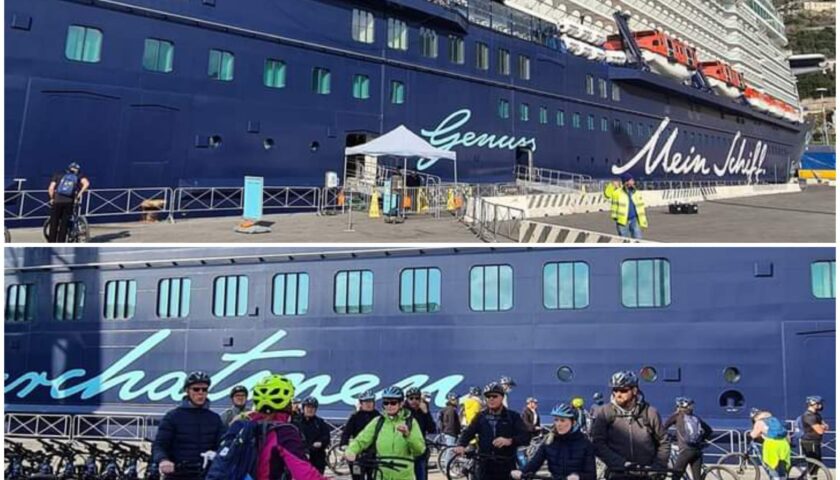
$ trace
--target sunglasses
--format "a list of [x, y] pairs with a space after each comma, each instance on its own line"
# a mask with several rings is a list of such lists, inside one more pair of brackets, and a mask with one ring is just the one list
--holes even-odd
[[485, 398], [490, 399], [498, 399], [502, 398], [501, 395], [494, 394], [492, 395], [486, 395]]
[[615, 393], [627, 393], [631, 391], [633, 389], [629, 388], [618, 388], [611, 390]]
[[198, 393], [203, 392], [207, 392], [208, 391], [208, 387], [190, 387], [190, 389], [192, 392], [196, 392]]
[[409, 399], [407, 400], [414, 401], [419, 401], [420, 399], [420, 397], [418, 396], [412, 396], [407, 398]]
[[401, 403], [397, 400], [383, 400], [383, 405], [387, 406], [398, 405]]

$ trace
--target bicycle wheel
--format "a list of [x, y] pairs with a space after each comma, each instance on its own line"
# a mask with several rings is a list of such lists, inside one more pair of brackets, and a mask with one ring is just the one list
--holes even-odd
[[345, 447], [337, 445], [334, 446], [330, 447], [327, 454], [327, 464], [330, 470], [334, 472], [337, 475], [350, 475], [350, 469], [344, 457]]
[[43, 228], [42, 227], [44, 239], [45, 241], [49, 241], [50, 223], [50, 222], [49, 218], [44, 221]]
[[465, 479], [470, 480], [472, 477], [471, 473], [474, 463], [473, 459], [467, 458], [463, 456], [456, 456], [450, 460], [446, 468], [446, 476], [448, 480]]
[[445, 468], [447, 464], [446, 459], [447, 461], [447, 456], [453, 457], [451, 456], [455, 454], [451, 451], [456, 447], [444, 447], [439, 450], [437, 457], [437, 465], [441, 473], [445, 474]]
[[607, 477], [607, 466], [600, 458], [596, 457], [596, 480], [605, 480]]
[[88, 243], [90, 240], [90, 235], [89, 224], [84, 216], [79, 216], [77, 220], [77, 224], [75, 228], [74, 237], [73, 241], [76, 243]]
[[723, 456], [717, 463], [717, 465], [729, 467], [741, 480], [761, 480], [761, 468], [752, 462], [748, 455], [736, 452], [734, 452]]
[[702, 480], [739, 480], [738, 475], [729, 467], [722, 465], [713, 465], [709, 466], [703, 466], [703, 471]]
[[793, 480], [832, 480], [832, 475], [830, 470], [821, 461], [809, 458], [802, 457], [792, 459], [792, 465], [788, 475], [788, 479]]

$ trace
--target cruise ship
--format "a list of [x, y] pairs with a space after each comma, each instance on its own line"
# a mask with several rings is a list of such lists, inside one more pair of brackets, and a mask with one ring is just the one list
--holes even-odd
[[18, 418], [28, 414], [158, 416], [182, 396], [182, 384], [189, 370], [206, 370], [213, 379], [210, 398], [221, 408], [234, 384], [253, 385], [266, 371], [283, 372], [296, 383], [299, 396], [317, 396], [324, 417], [345, 419], [360, 392], [392, 385], [415, 386], [431, 393], [435, 410], [444, 407], [447, 393], [465, 394], [470, 386], [482, 386], [505, 375], [517, 381], [508, 403], [519, 410], [528, 396], [538, 397], [545, 408], [579, 394], [589, 401], [594, 392], [608, 393], [608, 377], [618, 369], [638, 372], [645, 398], [667, 413], [678, 395], [695, 398], [698, 413], [717, 428], [747, 429], [750, 407], [767, 408], [782, 418], [793, 419], [803, 411], [805, 396], [819, 394], [825, 398], [825, 418], [835, 419], [836, 266], [834, 248], [678, 248], [613, 249], [593, 248], [350, 248], [117, 248], [8, 248], [5, 253], [5, 412]]
[[[603, 180], [629, 171], [638, 179], [753, 182], [787, 182], [802, 152], [806, 136], [794, 78], [786, 62], [784, 25], [769, 0], [211, 0], [8, 0], [5, 4], [6, 181], [26, 179], [25, 188], [38, 189], [71, 161], [79, 162], [95, 188], [240, 186], [244, 175], [262, 176], [267, 186], [321, 186], [329, 171], [349, 182], [389, 164], [389, 158], [345, 157], [345, 149], [371, 140], [403, 124], [432, 145], [457, 152], [458, 180], [471, 183], [510, 182], [518, 169], [539, 167]], [[407, 168], [451, 181], [452, 163], [416, 158]]]

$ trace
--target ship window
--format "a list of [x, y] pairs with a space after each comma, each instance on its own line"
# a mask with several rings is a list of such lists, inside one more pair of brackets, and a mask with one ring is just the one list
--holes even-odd
[[306, 314], [308, 310], [309, 288], [309, 275], [306, 273], [287, 273], [275, 275], [273, 281], [273, 302], [272, 311], [274, 315], [302, 315]]
[[476, 54], [475, 65], [477, 69], [484, 70], [488, 70], [489, 66], [489, 47], [485, 44], [477, 41], [476, 46]]
[[595, 128], [595, 119], [594, 115], [589, 114], [587, 118], [587, 126], [588, 130], [593, 131]]
[[608, 98], [607, 83], [608, 82], [604, 79], [598, 79], [599, 95], [600, 97], [605, 99]]
[[364, 10], [354, 9], [353, 11], [352, 26], [352, 37], [355, 41], [369, 44], [374, 42], [375, 22], [373, 14]]
[[416, 268], [402, 270], [400, 278], [400, 311], [408, 313], [436, 312], [440, 310], [441, 298], [441, 271], [437, 268]]
[[136, 300], [137, 292], [136, 281], [132, 280], [120, 280], [106, 282], [105, 287], [105, 297], [103, 314], [105, 319], [129, 319], [134, 316], [136, 309]]
[[61, 283], [57, 284], [55, 289], [54, 312], [55, 319], [60, 321], [75, 320], [80, 320], [83, 314], [85, 301], [85, 284], [81, 282], [69, 282], [67, 283]]
[[531, 76], [530, 67], [530, 58], [526, 56], [520, 55], [518, 57], [518, 65], [519, 75], [520, 79], [526, 80], [530, 80]]
[[316, 67], [313, 69], [312, 84], [312, 88], [315, 93], [321, 95], [329, 95], [331, 92], [331, 73], [329, 69]]
[[741, 378], [741, 374], [738, 368], [730, 366], [724, 369], [723, 376], [726, 382], [733, 384], [739, 382]]
[[391, 104], [405, 104], [405, 96], [406, 95], [404, 82], [399, 81], [391, 81]]
[[449, 58], [450, 62], [457, 64], [464, 64], [464, 42], [462, 38], [454, 35], [450, 35], [448, 45], [449, 54]]
[[143, 67], [147, 70], [168, 73], [173, 70], [174, 48], [174, 44], [168, 41], [151, 38], [145, 39], [143, 62]]
[[632, 136], [633, 134], [633, 125], [631, 121], [628, 121], [626, 124], [626, 130], [625, 128], [626, 133], [628, 136]]
[[574, 112], [572, 120], [573, 120], [572, 124], [573, 128], [578, 129], [581, 127], [581, 117], [580, 113], [576, 112]]
[[545, 107], [540, 107], [540, 124], [547, 124], [548, 122], [548, 109]]
[[529, 104], [525, 103], [521, 103], [520, 106], [520, 120], [524, 122], [530, 121], [529, 120]]
[[817, 298], [836, 298], [836, 268], [835, 261], [821, 261], [811, 263], [811, 275], [812, 293]]
[[270, 58], [266, 60], [264, 70], [264, 85], [273, 88], [284, 88], [286, 83], [286, 65], [283, 61]]
[[212, 79], [223, 81], [232, 81], [234, 77], [234, 54], [230, 52], [215, 49], [211, 49], [209, 54], [208, 75]]
[[614, 119], [613, 122], [613, 129], [615, 133], [620, 133], [621, 131], [621, 121], [618, 119]]
[[585, 84], [586, 94], [590, 95], [594, 95], [594, 77], [591, 75], [586, 75], [585, 80]]
[[563, 382], [571, 382], [574, 377], [574, 373], [573, 369], [569, 366], [562, 366], [558, 368], [556, 374], [558, 379]]
[[611, 86], [612, 101], [620, 101], [621, 97], [620, 93], [621, 93], [619, 85], [618, 85], [614, 83]]
[[372, 312], [373, 302], [373, 272], [366, 270], [358, 270], [354, 271], [341, 271], [336, 274], [334, 290], [335, 294], [334, 301], [334, 312], [341, 314], [351, 314], [368, 313]]
[[561, 126], [561, 127], [565, 125], [565, 112], [562, 110], [558, 110], [556, 113], [556, 122], [557, 126]]
[[602, 117], [601, 122], [601, 131], [604, 132], [608, 132], [609, 128], [609, 123], [607, 118], [606, 117]]
[[589, 266], [582, 262], [560, 262], [546, 264], [543, 269], [543, 304], [546, 309], [579, 309], [586, 308], [589, 304]]
[[670, 305], [671, 301], [670, 276], [670, 262], [663, 259], [644, 259], [642, 260], [625, 260], [621, 266], [621, 278], [622, 304], [627, 308], [664, 307]]
[[70, 60], [89, 63], [98, 63], [101, 59], [101, 51], [103, 35], [101, 30], [94, 28], [75, 25], [70, 25], [68, 29], [65, 48], [65, 57]]
[[392, 49], [406, 51], [408, 48], [408, 29], [406, 23], [400, 20], [392, 18], [388, 18], [388, 47]]
[[647, 382], [654, 382], [658, 377], [657, 371], [654, 367], [650, 366], [644, 366], [640, 371], [639, 377], [643, 380]]
[[233, 275], [229, 276], [216, 277], [214, 281], [214, 294], [213, 315], [219, 317], [229, 317], [242, 316], [246, 315], [248, 307], [248, 277], [243, 275]]
[[370, 81], [369, 76], [365, 75], [355, 74], [353, 81], [353, 98], [360, 99], [368, 99], [370, 96]]
[[498, 51], [498, 73], [505, 76], [510, 75], [510, 53], [508, 50], [499, 48]]
[[493, 265], [489, 266], [477, 266], [472, 268], [470, 272], [470, 308], [474, 311], [506, 311], [513, 308], [513, 268], [507, 265]]
[[421, 51], [422, 56], [429, 58], [438, 58], [438, 40], [437, 33], [433, 30], [425, 27], [420, 29]]
[[6, 290], [5, 317], [5, 322], [18, 322], [29, 321], [33, 319], [35, 307], [34, 295], [35, 289], [34, 285], [30, 284], [17, 284], [9, 286]]
[[190, 307], [191, 279], [187, 278], [167, 278], [161, 280], [158, 284], [158, 296], [157, 315], [161, 318], [181, 318], [189, 316]]
[[643, 137], [644, 135], [644, 126], [642, 123], [638, 123], [637, 126], [637, 134], [639, 137]]
[[504, 99], [499, 99], [498, 109], [499, 117], [503, 119], [508, 119], [510, 116], [510, 105], [509, 101]]

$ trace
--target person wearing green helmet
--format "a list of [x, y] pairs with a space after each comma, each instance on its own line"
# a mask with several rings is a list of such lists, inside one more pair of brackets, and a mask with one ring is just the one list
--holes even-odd
[[424, 437], [418, 422], [403, 405], [405, 398], [402, 388], [394, 386], [385, 389], [382, 394], [383, 411], [381, 417], [370, 422], [350, 443], [344, 454], [349, 463], [355, 461], [357, 456], [369, 448], [374, 447], [376, 457], [383, 457], [405, 459], [405, 465], [394, 469], [388, 468], [382, 469], [381, 476], [382, 480], [415, 480], [414, 459], [419, 456], [423, 455], [426, 449]]

